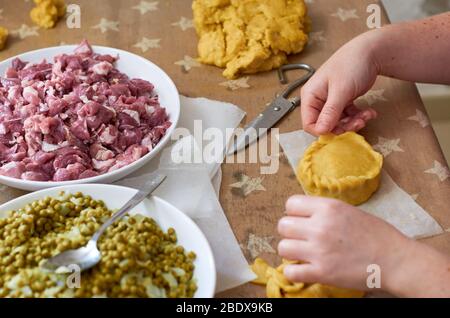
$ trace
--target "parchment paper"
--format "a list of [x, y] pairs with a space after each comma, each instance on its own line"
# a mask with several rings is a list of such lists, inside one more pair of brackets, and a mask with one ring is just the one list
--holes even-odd
[[[211, 127], [218, 128], [224, 133], [226, 128], [236, 128], [245, 114], [241, 109], [234, 105], [202, 98], [189, 98], [181, 96], [181, 116], [178, 127], [187, 128], [191, 134], [173, 142], [162, 151], [160, 155], [147, 165], [125, 179], [116, 183], [138, 189], [148, 178], [148, 174], [156, 170], [166, 174], [167, 178], [161, 187], [156, 190], [155, 194], [169, 202], [191, 217], [201, 229], [209, 241], [214, 255], [217, 272], [217, 283], [216, 292], [220, 292], [240, 285], [254, 279], [255, 275], [250, 269], [230, 226], [218, 199], [218, 194], [220, 190], [221, 174], [220, 163], [224, 159], [217, 157], [214, 163], [173, 163], [172, 151], [179, 149], [188, 149], [193, 153], [201, 151], [204, 142], [202, 138], [194, 138], [194, 120], [201, 120], [203, 130]], [[221, 140], [223, 144], [228, 144], [229, 140]], [[186, 147], [178, 147], [181, 145], [189, 145]]]
[[[394, 226], [404, 234], [412, 238], [422, 238], [437, 235], [443, 233], [443, 230], [439, 224], [420, 206], [404, 191], [395, 183], [386, 171], [382, 171], [380, 189], [366, 202], [358, 207], [371, 214], [383, 219]], [[295, 173], [298, 164], [307, 148], [317, 138], [301, 130], [279, 135], [279, 141], [289, 162]]]

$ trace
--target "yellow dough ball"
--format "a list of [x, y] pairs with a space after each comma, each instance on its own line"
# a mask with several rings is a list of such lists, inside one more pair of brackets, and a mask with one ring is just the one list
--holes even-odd
[[309, 23], [306, 6], [303, 0], [195, 0], [193, 4], [194, 22], [197, 33], [199, 37], [198, 50], [200, 62], [225, 68], [223, 75], [227, 78], [232, 79], [244, 74], [250, 74], [277, 68], [287, 62], [287, 55], [301, 52], [308, 41]]

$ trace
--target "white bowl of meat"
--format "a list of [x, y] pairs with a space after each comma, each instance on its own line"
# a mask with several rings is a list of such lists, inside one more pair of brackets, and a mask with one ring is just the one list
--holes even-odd
[[81, 183], [111, 183], [131, 173], [144, 165], [156, 155], [169, 140], [178, 122], [180, 111], [180, 102], [177, 89], [166, 73], [153, 63], [139, 56], [119, 49], [90, 45], [84, 40], [79, 46], [71, 45], [42, 49], [15, 56], [0, 63], [0, 183], [25, 190], [36, 190], [50, 187]]

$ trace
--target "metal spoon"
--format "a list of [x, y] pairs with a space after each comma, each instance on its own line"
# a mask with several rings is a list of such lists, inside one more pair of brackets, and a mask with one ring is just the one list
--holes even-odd
[[44, 264], [41, 265], [42, 268], [53, 271], [60, 269], [69, 268], [74, 265], [78, 265], [81, 271], [88, 269], [96, 265], [101, 259], [101, 253], [98, 248], [97, 245], [98, 240], [107, 228], [116, 221], [120, 219], [128, 212], [142, 201], [160, 185], [167, 176], [160, 174], [154, 174], [146, 184], [118, 211], [111, 216], [94, 234], [86, 246], [76, 249], [68, 250], [46, 260]]

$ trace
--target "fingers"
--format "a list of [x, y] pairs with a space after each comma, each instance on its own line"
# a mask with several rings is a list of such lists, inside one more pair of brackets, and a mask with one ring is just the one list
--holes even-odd
[[278, 231], [281, 236], [289, 239], [306, 240], [310, 232], [311, 227], [308, 221], [308, 218], [296, 217], [289, 216], [287, 217], [283, 217], [278, 223]]
[[337, 135], [344, 133], [344, 132], [353, 131], [357, 132], [358, 131], [365, 127], [366, 123], [365, 121], [359, 118], [352, 118], [346, 117], [349, 119], [345, 122], [340, 122], [332, 132], [333, 133]]
[[291, 216], [300, 216], [307, 217], [311, 216], [314, 211], [310, 209], [308, 209], [308, 204], [307, 206], [306, 202], [309, 201], [309, 197], [302, 195], [292, 195], [286, 202], [285, 208], [286, 210], [286, 214], [287, 214]]
[[309, 217], [316, 213], [329, 210], [331, 208], [342, 202], [333, 199], [327, 198], [310, 196], [302, 195], [293, 195], [287, 200], [285, 208], [286, 208], [286, 215], [291, 216]]
[[302, 89], [301, 104], [301, 108], [302, 126], [304, 130], [312, 134], [316, 134], [315, 130], [315, 126], [320, 113], [324, 105], [324, 101], [311, 94], [307, 92], [305, 94]]
[[278, 254], [283, 258], [290, 260], [299, 260], [306, 261], [311, 258], [312, 254], [312, 249], [310, 243], [306, 241], [290, 239], [284, 239], [279, 242], [278, 247]]
[[352, 103], [352, 104], [347, 105], [347, 106], [344, 111], [344, 118], [346, 114], [347, 117], [357, 116], [356, 115], [361, 112], [361, 110]]
[[313, 264], [307, 263], [302, 264], [296, 264], [286, 265], [284, 269], [284, 274], [287, 279], [292, 282], [316, 283], [320, 281], [321, 277]]
[[342, 113], [347, 105], [351, 97], [343, 91], [338, 89], [331, 89], [329, 92], [326, 103], [325, 103], [321, 112], [318, 118], [317, 123], [315, 130], [320, 134], [325, 134], [331, 132], [335, 128], [339, 121]]
[[337, 126], [331, 131], [335, 134], [341, 134], [348, 131], [358, 131], [365, 127], [368, 121], [377, 117], [377, 113], [373, 108], [369, 108], [362, 110], [358, 108], [354, 105], [349, 105], [344, 111], [344, 116], [339, 122]]

